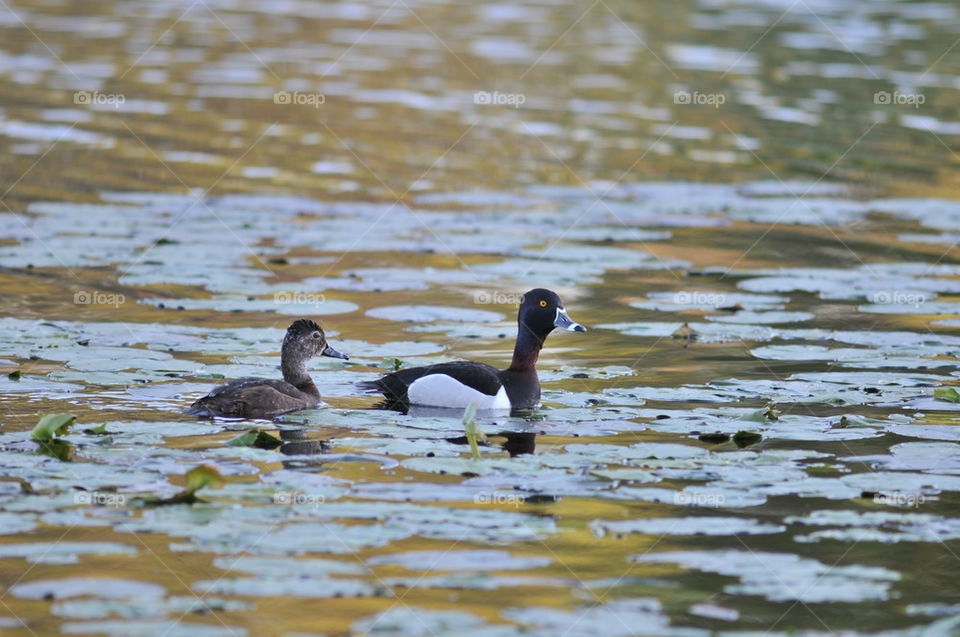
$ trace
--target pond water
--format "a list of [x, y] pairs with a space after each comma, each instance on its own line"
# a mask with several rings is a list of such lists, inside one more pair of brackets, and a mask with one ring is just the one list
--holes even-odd
[[[960, 431], [955, 425], [960, 337], [960, 199], [956, 199], [960, 8], [948, 2], [734, 0], [471, 3], [449, 1], [30, 1], [0, 2], [0, 505], [0, 633], [14, 635], [456, 635], [955, 634], [959, 633]], [[505, 365], [511, 354], [518, 297], [537, 285], [554, 289], [588, 333], [554, 333], [540, 359], [544, 406], [528, 414], [477, 417], [488, 442], [472, 458], [459, 414], [388, 412], [355, 386], [396, 367], [467, 358]], [[349, 361], [314, 359], [309, 367], [327, 405], [273, 422], [197, 421], [180, 412], [220, 381], [247, 375], [279, 377], [279, 345], [287, 324], [300, 315], [317, 318]], [[74, 413], [77, 422], [51, 444], [30, 441], [34, 424], [49, 413]], [[204, 464], [220, 473], [193, 504], [158, 505], [194, 482]], [[252, 427], [268, 434], [269, 449], [242, 445]]]

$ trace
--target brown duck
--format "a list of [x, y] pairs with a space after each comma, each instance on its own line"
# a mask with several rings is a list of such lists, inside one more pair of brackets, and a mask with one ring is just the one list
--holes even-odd
[[205, 417], [227, 417], [257, 419], [269, 419], [289, 412], [317, 407], [321, 396], [306, 369], [306, 361], [318, 355], [344, 359], [349, 358], [328, 345], [322, 328], [314, 321], [307, 319], [297, 319], [288, 328], [281, 348], [281, 368], [284, 380], [267, 379], [254, 377], [239, 378], [217, 387], [206, 396], [193, 403], [184, 413]]

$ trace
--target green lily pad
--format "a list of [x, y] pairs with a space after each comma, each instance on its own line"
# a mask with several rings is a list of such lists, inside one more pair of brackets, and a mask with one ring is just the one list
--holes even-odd
[[72, 414], [62, 414], [47, 414], [43, 416], [31, 432], [31, 439], [41, 442], [50, 441], [57, 437], [65, 434], [76, 420], [76, 416]]
[[260, 429], [253, 429], [226, 442], [227, 446], [232, 446], [255, 447], [261, 449], [274, 449], [281, 446], [282, 442], [274, 436]]

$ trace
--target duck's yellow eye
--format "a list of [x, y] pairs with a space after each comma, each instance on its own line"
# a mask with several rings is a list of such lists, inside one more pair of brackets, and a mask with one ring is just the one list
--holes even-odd
[[548, 303], [546, 300], [541, 300], [538, 304], [542, 307], [547, 307]]

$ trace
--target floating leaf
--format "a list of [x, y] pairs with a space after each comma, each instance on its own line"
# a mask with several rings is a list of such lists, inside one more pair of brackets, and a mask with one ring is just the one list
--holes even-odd
[[700, 334], [697, 331], [690, 327], [688, 323], [684, 323], [670, 335], [675, 339], [680, 339], [690, 341], [696, 340]]
[[107, 432], [106, 427], [106, 423], [94, 427], [83, 429], [83, 433], [90, 435], [105, 435]]
[[724, 536], [763, 534], [774, 534], [783, 532], [787, 527], [779, 524], [764, 523], [755, 519], [735, 517], [708, 517], [686, 516], [688, 517], [630, 519], [613, 521], [601, 520], [594, 520], [590, 525], [591, 530], [599, 537], [609, 534], [615, 537], [622, 537], [629, 534], [646, 534], [659, 536], [668, 535], [685, 535], [690, 536], [701, 535]]
[[58, 436], [66, 433], [71, 425], [75, 422], [76, 416], [72, 414], [60, 413], [55, 414], [45, 414], [31, 432], [31, 439], [39, 442], [52, 440]]
[[742, 448], [759, 442], [762, 438], [761, 434], [754, 432], [741, 430], [736, 432], [732, 438], [734, 442], [738, 447]]
[[13, 370], [15, 371], [11, 372], [7, 375], [9, 379], [15, 381], [19, 381], [21, 378], [22, 374], [20, 370]]
[[722, 432], [716, 432], [714, 433], [707, 433], [701, 434], [697, 437], [700, 441], [715, 444], [719, 444], [727, 442], [731, 439], [730, 435]]
[[88, 596], [92, 594], [101, 599], [160, 598], [164, 595], [165, 589], [157, 584], [137, 580], [99, 577], [59, 577], [51, 579], [24, 581], [10, 587], [7, 591], [16, 598], [31, 600], [49, 600]]
[[891, 584], [901, 578], [898, 573], [882, 567], [870, 567], [853, 564], [849, 565], [824, 564], [816, 560], [786, 553], [728, 550], [692, 550], [660, 553], [649, 553], [636, 556], [631, 560], [642, 563], [676, 563], [688, 568], [740, 578], [740, 583], [727, 584], [723, 590], [728, 594], [758, 595], [772, 601], [800, 601], [804, 603], [824, 603], [878, 601], [889, 599]]
[[253, 447], [263, 449], [274, 449], [281, 446], [282, 442], [274, 436], [260, 429], [252, 429], [226, 442], [226, 445], [231, 446]]
[[214, 468], [208, 465], [201, 465], [188, 471], [186, 475], [187, 485], [187, 490], [191, 492], [195, 492], [203, 488], [210, 487], [219, 487], [226, 483], [218, 471]]
[[958, 392], [956, 388], [950, 387], [945, 389], [935, 389], [933, 393], [935, 397], [954, 403], [960, 403], [960, 392]]
[[503, 315], [496, 312], [468, 308], [422, 305], [399, 305], [374, 308], [365, 312], [368, 316], [388, 320], [420, 323], [439, 320], [458, 321], [474, 323], [478, 322], [489, 323], [503, 320]]

